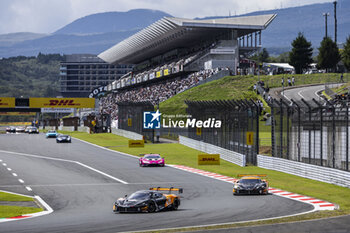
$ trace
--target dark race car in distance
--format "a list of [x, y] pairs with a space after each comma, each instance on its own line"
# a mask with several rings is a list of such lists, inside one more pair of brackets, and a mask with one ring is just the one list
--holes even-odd
[[68, 135], [63, 135], [61, 134], [56, 137], [56, 141], [57, 143], [61, 143], [66, 142], [71, 143], [71, 137]]
[[9, 133], [15, 133], [16, 132], [16, 128], [12, 126], [10, 126], [6, 128], [6, 132]]
[[[163, 188], [157, 187], [159, 188], [150, 188], [150, 190], [144, 190], [138, 191], [134, 193], [129, 196], [125, 195], [125, 197], [117, 200], [113, 206], [113, 211], [116, 212], [150, 212], [148, 213], [156, 212], [164, 210], [177, 210], [180, 204], [180, 196], [175, 194], [170, 193], [173, 191], [177, 191], [178, 193], [182, 193], [184, 189], [178, 188]], [[163, 193], [160, 191], [169, 191], [169, 193]]]
[[37, 127], [31, 126], [26, 129], [28, 134], [39, 134], [39, 129]]
[[265, 175], [242, 175], [238, 175], [239, 180], [237, 180], [234, 184], [233, 191], [233, 195], [242, 194], [268, 194], [268, 187], [269, 189], [268, 182], [265, 180], [261, 179], [261, 177], [268, 177]]

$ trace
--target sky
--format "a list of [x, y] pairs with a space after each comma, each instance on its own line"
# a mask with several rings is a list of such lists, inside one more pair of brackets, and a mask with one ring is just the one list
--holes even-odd
[[113, 11], [126, 11], [139, 8], [159, 10], [163, 11], [177, 17], [192, 18], [210, 16], [221, 16], [236, 15], [262, 10], [277, 9], [289, 7], [328, 2], [333, 2], [333, 0], [233, 0], [0, 0], [0, 34], [19, 32], [52, 33], [77, 19], [90, 14]]

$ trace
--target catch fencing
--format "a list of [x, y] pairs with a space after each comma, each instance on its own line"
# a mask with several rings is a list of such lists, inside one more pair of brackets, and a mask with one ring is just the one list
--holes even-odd
[[[245, 155], [246, 159], [246, 163], [256, 165], [256, 156], [259, 150], [259, 141], [258, 137], [259, 127], [259, 121], [260, 107], [252, 100], [221, 100], [217, 101], [184, 101], [188, 105], [187, 112], [193, 119], [204, 121], [211, 119], [219, 120], [222, 122], [221, 127], [217, 128], [213, 127], [203, 128], [196, 128], [194, 127], [188, 128], [188, 137], [195, 140], [207, 143], [232, 151]], [[250, 136], [251, 143], [247, 144], [247, 136]]]
[[271, 110], [271, 128], [272, 156], [305, 163], [344, 170], [349, 171], [349, 107], [347, 101], [325, 102], [321, 102], [314, 99], [311, 101], [306, 101], [303, 99], [300, 101], [294, 101], [290, 104], [281, 99], [280, 101], [272, 100], [270, 104]]
[[154, 105], [150, 102], [146, 101], [148, 102], [117, 102], [118, 108], [118, 128], [121, 129], [134, 132], [138, 134], [140, 134], [144, 136], [146, 140], [152, 140], [153, 142], [154, 134], [154, 130], [148, 130], [143, 128], [143, 113], [149, 111], [154, 111]]

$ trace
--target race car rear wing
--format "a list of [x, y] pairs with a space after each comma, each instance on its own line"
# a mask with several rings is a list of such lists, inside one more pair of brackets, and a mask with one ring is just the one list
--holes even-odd
[[178, 191], [178, 193], [183, 193], [183, 188], [173, 188], [175, 187], [167, 188], [158, 187], [156, 188], [150, 188], [150, 190], [161, 191], [169, 191], [170, 194], [171, 192], [172, 191]]
[[249, 176], [258, 177], [267, 178], [267, 175], [265, 174], [238, 174], [237, 177], [239, 178]]

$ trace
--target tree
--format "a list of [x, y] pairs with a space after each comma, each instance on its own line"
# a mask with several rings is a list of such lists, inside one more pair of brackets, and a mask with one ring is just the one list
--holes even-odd
[[348, 71], [349, 70], [350, 72], [350, 35], [347, 39], [345, 44], [344, 47], [342, 54], [342, 60], [344, 64]]
[[259, 54], [259, 61], [262, 62], [267, 62], [269, 58], [269, 54], [267, 50], [265, 49], [267, 48], [263, 48], [262, 52]]
[[311, 42], [307, 41], [303, 34], [299, 32], [297, 37], [296, 38], [292, 43], [292, 50], [289, 54], [289, 64], [294, 67], [297, 74], [301, 74], [303, 70], [304, 69], [308, 68], [311, 63], [313, 62], [312, 57], [312, 53], [313, 51]]
[[327, 37], [325, 37], [322, 41], [319, 49], [318, 62], [318, 66], [319, 68], [328, 70], [329, 69], [333, 69], [335, 70], [337, 63], [340, 61], [341, 57], [337, 45], [331, 38]]

